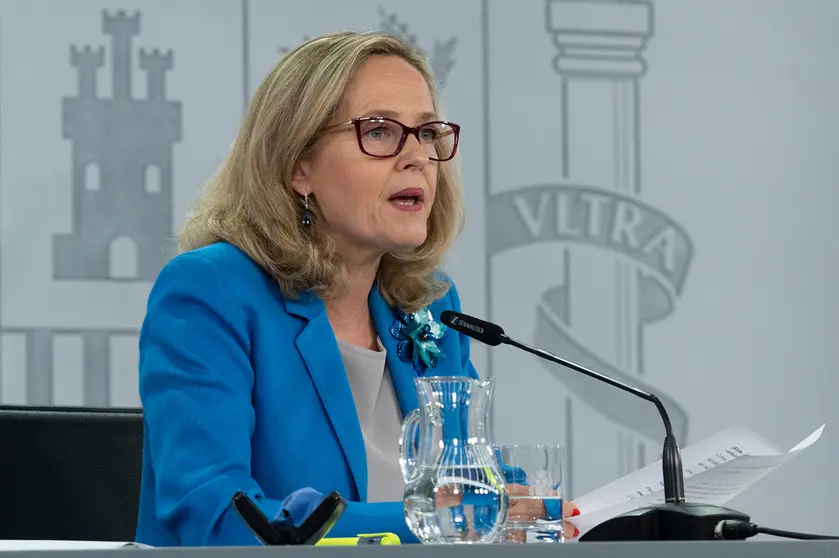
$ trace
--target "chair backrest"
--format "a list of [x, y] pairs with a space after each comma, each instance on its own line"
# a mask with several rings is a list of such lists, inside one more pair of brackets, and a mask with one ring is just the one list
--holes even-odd
[[53, 407], [18, 407], [0, 406], [0, 539], [133, 541], [135, 536], [141, 476], [143, 441], [143, 415], [140, 409], [109, 409]]

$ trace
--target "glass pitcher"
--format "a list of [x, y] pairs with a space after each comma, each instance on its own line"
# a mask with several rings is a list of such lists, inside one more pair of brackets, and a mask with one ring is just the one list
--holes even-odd
[[492, 543], [500, 537], [507, 517], [508, 497], [504, 476], [499, 467], [488, 435], [487, 420], [493, 382], [490, 378], [478, 380], [467, 377], [438, 377], [415, 378], [419, 407], [408, 414], [403, 423], [400, 444], [402, 473], [405, 481], [404, 504], [408, 526], [422, 543]]

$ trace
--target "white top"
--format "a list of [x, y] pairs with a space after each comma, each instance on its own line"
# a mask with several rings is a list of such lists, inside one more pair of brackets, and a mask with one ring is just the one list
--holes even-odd
[[386, 350], [378, 339], [378, 352], [338, 340], [338, 344], [354, 399], [364, 439], [368, 469], [367, 502], [402, 501], [404, 494], [404, 483], [399, 464], [399, 440], [403, 418], [386, 363]]

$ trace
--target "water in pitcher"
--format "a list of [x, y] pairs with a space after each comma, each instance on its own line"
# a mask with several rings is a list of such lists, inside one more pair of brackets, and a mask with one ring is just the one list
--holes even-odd
[[400, 462], [405, 482], [404, 502], [405, 514], [410, 529], [423, 543], [490, 543], [501, 537], [506, 519], [508, 500], [505, 479], [493, 452], [486, 426], [487, 409], [492, 389], [492, 380], [482, 380], [465, 377], [426, 377], [415, 379], [419, 404], [405, 419], [400, 442], [402, 455]]
[[443, 543], [470, 543], [491, 542], [500, 536], [505, 518], [504, 502], [506, 497], [503, 485], [499, 485], [497, 474], [487, 467], [460, 467], [449, 469], [437, 467], [422, 467], [419, 476], [420, 480], [407, 491], [405, 499], [405, 513], [410, 528], [422, 540]]

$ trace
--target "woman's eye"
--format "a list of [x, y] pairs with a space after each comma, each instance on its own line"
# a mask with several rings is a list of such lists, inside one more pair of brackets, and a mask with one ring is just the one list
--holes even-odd
[[428, 142], [432, 142], [437, 139], [438, 135], [436, 130], [429, 128], [422, 129], [420, 133], [423, 140]]
[[388, 126], [384, 125], [380, 125], [369, 128], [365, 131], [364, 135], [372, 139], [381, 139], [386, 138], [392, 135], [392, 132]]

